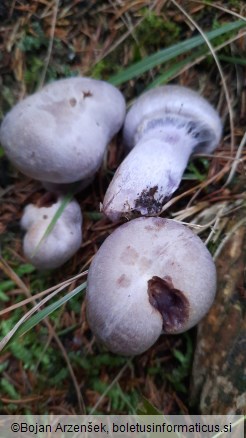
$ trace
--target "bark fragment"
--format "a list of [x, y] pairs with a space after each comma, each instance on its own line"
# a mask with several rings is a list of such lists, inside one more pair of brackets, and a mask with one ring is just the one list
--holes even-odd
[[[192, 375], [191, 404], [199, 408], [201, 414], [207, 415], [232, 413], [246, 414], [246, 323], [245, 312], [246, 308], [245, 291], [243, 287], [243, 272], [244, 268], [243, 257], [245, 253], [246, 241], [245, 222], [233, 234], [224, 247], [217, 261], [218, 285], [216, 300], [210, 312], [198, 327], [197, 347], [195, 353]], [[230, 224], [228, 232], [241, 219], [236, 217]]]

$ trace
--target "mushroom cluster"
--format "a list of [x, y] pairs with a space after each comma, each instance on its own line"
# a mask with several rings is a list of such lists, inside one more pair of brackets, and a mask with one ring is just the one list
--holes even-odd
[[[123, 129], [123, 136], [128, 154], [117, 170], [106, 192], [102, 208], [106, 216], [113, 221], [124, 218], [133, 220], [118, 227], [103, 243], [94, 258], [89, 269], [86, 299], [88, 322], [97, 339], [103, 342], [112, 352], [127, 355], [141, 354], [154, 344], [161, 333], [172, 334], [181, 333], [196, 325], [211, 307], [216, 291], [216, 270], [211, 256], [203, 242], [185, 226], [169, 219], [154, 217], [160, 214], [163, 206], [178, 187], [190, 156], [199, 152], [210, 154], [219, 143], [222, 131], [221, 121], [215, 109], [200, 95], [184, 87], [171, 85], [157, 88], [145, 93], [138, 98], [127, 114]], [[101, 164], [107, 144], [120, 129], [125, 118], [125, 101], [121, 93], [114, 87], [106, 82], [85, 78], [72, 78], [53, 82], [16, 105], [5, 117], [0, 128], [0, 140], [9, 158], [20, 171], [40, 181], [59, 198], [50, 206], [29, 205], [25, 209], [21, 224], [26, 233], [23, 246], [26, 257], [39, 269], [56, 268], [66, 262], [80, 247], [82, 240], [82, 215], [77, 201], [71, 201], [66, 207], [50, 233], [42, 239], [49, 224], [63, 201], [63, 195], [75, 184], [78, 191], [90, 183]]]
[[203, 242], [186, 227], [171, 220], [151, 216], [160, 214], [163, 206], [170, 198], [179, 185], [184, 171], [191, 155], [199, 152], [210, 154], [219, 143], [222, 131], [221, 121], [215, 109], [202, 97], [193, 91], [181, 86], [163, 86], [145, 93], [136, 101], [127, 114], [123, 129], [123, 135], [128, 154], [117, 170], [106, 192], [102, 208], [106, 216], [113, 221], [124, 218], [133, 220], [117, 228], [104, 242], [97, 252], [89, 269], [86, 300], [88, 322], [97, 339], [101, 341], [112, 352], [124, 355], [134, 355], [142, 353], [152, 346], [162, 333], [175, 334], [188, 330], [200, 321], [212, 305], [216, 290], [216, 270], [211, 256]]
[[[46, 189], [59, 195], [63, 194], [71, 190], [76, 191], [80, 190], [90, 183], [101, 165], [107, 144], [120, 129], [123, 123], [125, 115], [125, 101], [123, 95], [113, 86], [106, 82], [83, 77], [76, 77], [55, 81], [47, 85], [39, 91], [21, 101], [5, 116], [0, 129], [0, 141], [10, 161], [23, 173], [33, 178], [41, 181]], [[75, 225], [72, 218], [73, 210], [78, 217], [77, 208], [74, 200], [64, 212], [57, 225], [48, 238], [44, 241], [35, 257], [31, 257], [34, 247], [50, 222], [41, 218], [47, 217], [51, 220], [60, 204], [56, 203], [44, 213], [42, 209], [29, 206], [23, 215], [22, 226], [28, 231], [24, 240], [24, 252], [37, 268], [53, 268], [61, 265], [76, 252], [80, 245], [81, 241], [79, 234], [76, 243], [71, 236], [67, 240], [66, 227], [69, 233]], [[69, 216], [72, 220], [70, 228], [66, 220]], [[75, 222], [77, 227], [82, 218]], [[51, 261], [56, 254], [56, 261]], [[55, 250], [52, 243], [56, 244]]]

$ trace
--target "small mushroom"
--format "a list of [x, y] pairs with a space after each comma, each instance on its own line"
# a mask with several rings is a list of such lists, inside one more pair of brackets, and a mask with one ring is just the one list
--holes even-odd
[[26, 232], [23, 244], [23, 250], [26, 257], [33, 265], [39, 269], [53, 269], [62, 265], [73, 256], [80, 247], [82, 242], [82, 216], [79, 204], [74, 200], [67, 205], [51, 231], [45, 239], [41, 241], [47, 228], [55, 214], [58, 210], [62, 202], [62, 198], [60, 198], [49, 207], [39, 207], [33, 204], [29, 204], [25, 208], [23, 216], [21, 220], [21, 226]]
[[182, 333], [198, 323], [208, 311], [214, 300], [216, 289], [216, 270], [211, 255], [199, 237], [182, 224], [168, 219], [149, 217], [141, 217], [126, 223], [116, 229], [104, 242], [95, 256], [89, 269], [86, 300], [88, 323], [96, 338], [105, 344], [108, 349], [115, 353], [126, 355], [136, 355], [142, 353], [152, 346], [161, 334], [171, 334]]
[[131, 151], [118, 168], [107, 190], [103, 204], [103, 211], [113, 222], [123, 217], [130, 219], [140, 215], [155, 215], [161, 212], [162, 207], [170, 198], [179, 185], [190, 156], [195, 153], [211, 153], [219, 143], [222, 131], [221, 121], [216, 111], [205, 99], [195, 92], [187, 88], [180, 86], [171, 85], [157, 88], [147, 92], [138, 98], [127, 114], [123, 131], [124, 141], [127, 147]]
[[105, 148], [114, 135], [118, 132], [123, 123], [125, 115], [125, 102], [121, 93], [113, 86], [103, 81], [82, 77], [75, 77], [56, 81], [47, 85], [41, 90], [19, 102], [5, 117], [0, 128], [0, 141], [12, 163], [23, 173], [33, 178], [44, 182], [45, 187], [58, 193], [68, 189], [70, 183], [83, 180], [81, 187], [89, 184], [102, 162]]

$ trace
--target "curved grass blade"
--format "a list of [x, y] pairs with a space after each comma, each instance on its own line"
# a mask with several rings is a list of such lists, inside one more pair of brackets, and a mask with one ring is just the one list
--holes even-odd
[[16, 333], [17, 338], [18, 337], [24, 334], [28, 331], [30, 330], [38, 324], [44, 319], [75, 296], [86, 288], [86, 282], [84, 282], [66, 295], [55, 302], [51, 304], [37, 313], [37, 314], [32, 317], [25, 322]]
[[32, 257], [34, 257], [39, 249], [44, 240], [45, 240], [52, 231], [56, 224], [58, 220], [61, 216], [67, 205], [72, 201], [73, 197], [77, 190], [78, 186], [81, 182], [78, 182], [71, 184], [71, 189], [64, 197], [61, 203], [61, 204], [55, 213], [53, 217], [47, 227], [43, 235], [38, 243], [35, 248], [32, 254]]
[[[86, 288], [86, 281], [72, 291], [67, 294], [63, 297], [38, 312], [38, 313], [26, 320], [20, 325], [20, 321], [15, 325], [11, 331], [13, 333], [11, 337], [9, 337], [9, 334], [4, 337], [0, 343], [0, 351], [4, 349], [12, 342], [17, 338], [21, 336], [30, 330], [38, 324], [44, 319], [75, 296]], [[38, 310], [38, 306], [40, 307], [44, 302], [48, 298], [52, 298], [53, 294], [51, 296], [47, 297], [31, 310]], [[58, 291], [55, 291], [56, 294]]]
[[[144, 73], [152, 68], [157, 66], [191, 50], [202, 45], [206, 44], [204, 38], [200, 35], [198, 35], [182, 42], [171, 46], [165, 49], [159, 51], [149, 56], [142, 60], [135, 63], [129, 67], [117, 74], [110, 77], [108, 80], [111, 84], [115, 85], [119, 85]], [[232, 31], [237, 30], [245, 26], [245, 22], [242, 20], [237, 20], [237, 21], [230, 23], [224, 25], [217, 29], [205, 33], [206, 37], [210, 40], [223, 35], [227, 33]]]

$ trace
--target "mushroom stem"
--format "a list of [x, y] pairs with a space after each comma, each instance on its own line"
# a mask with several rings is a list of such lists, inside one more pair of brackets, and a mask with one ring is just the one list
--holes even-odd
[[138, 98], [126, 116], [123, 132], [124, 141], [127, 148], [132, 150], [121, 164], [110, 183], [103, 202], [103, 211], [111, 220], [116, 221], [123, 217], [131, 219], [140, 215], [154, 215], [160, 213], [164, 204], [168, 201], [181, 182], [182, 176], [191, 155], [198, 152], [210, 153], [214, 150], [220, 140], [222, 128], [221, 122], [217, 112], [205, 99], [195, 92], [184, 87], [176, 86], [165, 86], [151, 90]]
[[103, 211], [112, 221], [116, 221], [123, 217], [129, 218], [141, 215], [145, 216], [158, 214], [165, 203], [169, 200], [173, 193], [179, 186], [185, 169], [196, 144], [204, 141], [209, 141], [209, 132], [199, 123], [193, 123], [191, 120], [179, 117], [173, 118], [167, 117], [161, 118], [150, 119], [143, 124], [137, 134], [137, 144], [128, 155], [119, 167], [106, 193], [103, 206]]

